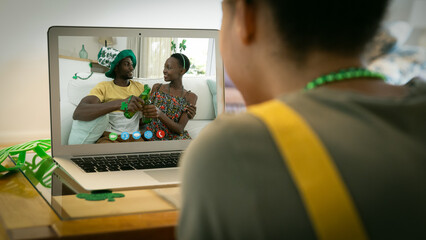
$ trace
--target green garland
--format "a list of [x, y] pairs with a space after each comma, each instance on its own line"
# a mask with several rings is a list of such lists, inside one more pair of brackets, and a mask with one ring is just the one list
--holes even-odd
[[77, 79], [77, 78], [82, 80], [86, 80], [90, 78], [93, 74], [93, 72], [91, 72], [89, 76], [85, 78], [78, 76], [76, 72], [75, 75], [74, 74], [73, 79]]
[[[51, 139], [44, 139], [40, 140], [31, 141], [24, 143], [5, 148], [0, 150], [0, 172], [7, 172], [15, 170], [20, 169], [24, 172], [25, 176], [34, 184], [41, 183], [44, 187], [51, 188], [51, 169], [56, 166], [51, 156], [46, 153], [51, 147]], [[2, 164], [8, 156], [12, 156], [13, 158], [16, 164], [14, 167], [4, 167]], [[31, 162], [28, 162], [25, 160], [27, 152], [32, 151], [36, 153]], [[37, 157], [40, 157], [42, 160], [37, 163], [36, 162]], [[18, 155], [17, 157], [13, 157], [13, 156]]]

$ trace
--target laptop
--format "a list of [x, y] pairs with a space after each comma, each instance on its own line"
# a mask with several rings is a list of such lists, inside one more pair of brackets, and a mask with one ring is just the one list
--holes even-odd
[[[100, 27], [53, 26], [48, 31], [48, 42], [50, 97], [52, 155], [59, 168], [83, 188], [89, 191], [109, 189], [111, 190], [168, 186], [178, 185], [180, 180], [178, 162], [179, 157], [192, 140], [196, 139], [200, 131], [218, 115], [224, 111], [224, 73], [218, 45], [218, 30], [193, 29], [163, 29]], [[186, 90], [190, 90], [198, 96], [196, 116], [184, 127], [191, 139], [181, 140], [173, 140], [130, 142], [95, 143], [97, 136], [104, 126], [95, 121], [77, 123], [72, 117], [75, 108], [83, 97], [99, 82], [114, 80], [105, 76], [103, 67], [97, 63], [98, 51], [106, 46], [119, 50], [130, 49], [136, 54], [137, 62], [132, 79], [151, 86], [156, 83], [165, 83], [162, 72], [165, 60], [174, 52], [186, 54], [191, 62], [191, 69], [183, 76], [183, 84]], [[71, 141], [70, 137], [76, 135], [79, 125], [92, 125], [90, 130], [83, 129], [83, 133], [89, 133], [82, 142]]]

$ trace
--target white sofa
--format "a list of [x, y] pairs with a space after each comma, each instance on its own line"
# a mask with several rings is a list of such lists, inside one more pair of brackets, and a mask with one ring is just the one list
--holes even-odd
[[[70, 133], [73, 120], [72, 116], [75, 109], [83, 97], [85, 97], [96, 84], [102, 81], [110, 81], [113, 79], [107, 77], [102, 73], [94, 73], [88, 80], [73, 79], [74, 74], [76, 73], [81, 77], [87, 77], [90, 73], [90, 68], [88, 62], [60, 58], [59, 62], [60, 68], [60, 90], [61, 98], [60, 102], [61, 128], [61, 140], [64, 145], [68, 144], [68, 140]], [[195, 118], [189, 121], [185, 129], [187, 130], [192, 138], [196, 137], [201, 129], [215, 118], [215, 112], [213, 102], [213, 96], [207, 83], [208, 79], [214, 79], [216, 78], [200, 77], [184, 77], [183, 82], [185, 89], [190, 90], [198, 96], [197, 105], [197, 112]], [[151, 86], [156, 83], [165, 83], [163, 79], [143, 79], [135, 78], [134, 80]]]

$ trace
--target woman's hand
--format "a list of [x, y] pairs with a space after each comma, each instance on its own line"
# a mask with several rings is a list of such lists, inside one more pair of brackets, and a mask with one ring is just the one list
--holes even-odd
[[185, 108], [185, 112], [189, 115], [188, 116], [189, 119], [193, 119], [196, 114], [196, 106], [191, 104], [190, 104]]
[[143, 108], [143, 115], [148, 118], [159, 118], [162, 112], [161, 110], [156, 107], [152, 104], [148, 104], [150, 105], [144, 105]]

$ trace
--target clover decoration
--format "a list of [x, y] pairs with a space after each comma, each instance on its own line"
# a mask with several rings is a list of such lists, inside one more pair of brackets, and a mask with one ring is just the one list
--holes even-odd
[[186, 44], [185, 46], [186, 41], [184, 38], [181, 43], [179, 45], [180, 52], [184, 51], [186, 48]]
[[[186, 50], [186, 39], [183, 39], [181, 43], [179, 43], [179, 51], [181, 54], [181, 52]], [[175, 42], [172, 39], [171, 44], [171, 51], [174, 53], [176, 53], [176, 47], [177, 47]]]
[[76, 195], [77, 198], [84, 199], [88, 201], [102, 201], [107, 199], [110, 203], [111, 202], [115, 201], [115, 198], [121, 198], [125, 196], [124, 194], [120, 193], [111, 193], [113, 192], [108, 190], [102, 191], [104, 190], [100, 190], [98, 191], [93, 191], [90, 193], [80, 193]]
[[171, 51], [175, 53], [176, 51], [176, 45], [172, 39], [171, 44]]

